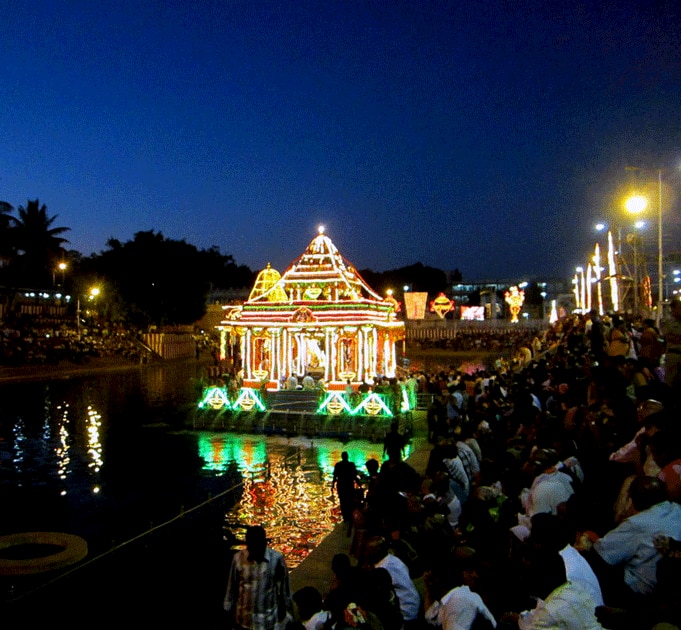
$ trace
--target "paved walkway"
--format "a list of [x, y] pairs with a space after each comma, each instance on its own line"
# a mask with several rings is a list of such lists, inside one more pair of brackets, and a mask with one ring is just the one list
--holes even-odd
[[[331, 562], [334, 555], [338, 553], [349, 553], [352, 538], [346, 535], [345, 526], [341, 523], [313, 550], [307, 558], [291, 571], [291, 587], [292, 593], [304, 586], [312, 586], [316, 588], [325, 596], [333, 579], [333, 574], [331, 570]], [[427, 442], [426, 411], [417, 411], [414, 415], [414, 434], [413, 441], [414, 449], [406, 461], [420, 474], [424, 474], [432, 445]]]

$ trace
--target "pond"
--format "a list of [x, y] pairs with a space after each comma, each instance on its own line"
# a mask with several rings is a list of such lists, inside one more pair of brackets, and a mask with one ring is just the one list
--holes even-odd
[[[340, 520], [337, 503], [330, 497], [331, 469], [344, 449], [361, 469], [370, 456], [382, 460], [382, 445], [365, 440], [345, 441], [193, 430], [191, 419], [201, 388], [202, 366], [188, 363], [42, 382], [1, 385], [0, 428], [0, 535], [34, 531], [72, 533], [88, 541], [88, 557], [84, 567], [71, 568], [65, 576], [53, 573], [29, 578], [1, 578], [3, 605], [24, 615], [45, 614], [47, 604], [71, 607], [84, 622], [102, 608], [103, 602], [115, 597], [117, 616], [148, 614], [158, 622], [163, 602], [175, 593], [173, 620], [181, 619], [180, 609], [196, 624], [201, 614], [210, 617], [219, 605], [226, 575], [225, 525], [238, 534], [242, 525], [263, 523], [274, 547], [285, 553], [289, 567], [295, 567]], [[124, 571], [125, 581], [112, 580], [112, 574]]]

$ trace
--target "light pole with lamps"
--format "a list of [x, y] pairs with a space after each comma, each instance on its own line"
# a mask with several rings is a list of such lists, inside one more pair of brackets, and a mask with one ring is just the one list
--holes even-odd
[[[664, 280], [663, 257], [663, 233], [662, 210], [663, 201], [662, 192], [662, 169], [657, 169], [658, 205], [657, 211], [658, 217], [657, 244], [658, 290], [658, 300], [656, 314], [656, 323], [659, 329], [661, 318], [664, 299]], [[629, 211], [635, 214], [642, 212], [646, 209], [648, 202], [647, 198], [640, 195], [635, 195], [626, 200], [625, 205]], [[640, 171], [644, 169], [636, 167], [627, 167], [627, 170], [634, 171]]]

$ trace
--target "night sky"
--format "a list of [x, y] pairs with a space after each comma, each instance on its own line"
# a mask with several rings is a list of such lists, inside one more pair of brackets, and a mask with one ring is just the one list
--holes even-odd
[[[596, 220], [620, 213], [618, 196], [634, 177], [641, 186], [657, 174], [626, 171], [628, 165], [664, 170], [665, 193], [681, 190], [681, 12], [678, 2], [523, 1], [279, 1], [0, 0], [0, 198], [17, 207], [37, 197], [68, 231], [69, 247], [86, 255], [104, 250], [108, 239], [131, 240], [136, 232], [151, 229], [203, 248], [214, 246], [257, 271], [270, 262], [282, 272], [323, 226], [340, 251], [355, 267], [382, 271], [420, 262], [445, 270], [460, 269], [465, 280], [510, 279], [521, 276], [570, 277], [597, 238], [591, 229]], [[668, 239], [679, 216], [677, 200], [667, 194]]]

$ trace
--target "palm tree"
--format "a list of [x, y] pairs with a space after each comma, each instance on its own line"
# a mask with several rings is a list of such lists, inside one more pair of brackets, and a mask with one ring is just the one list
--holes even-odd
[[0, 266], [2, 266], [11, 253], [10, 234], [10, 227], [12, 218], [10, 215], [13, 209], [12, 205], [4, 201], [0, 201]]
[[36, 199], [28, 202], [26, 206], [19, 206], [16, 217], [10, 217], [10, 227], [11, 241], [16, 253], [14, 263], [17, 273], [16, 277], [17, 281], [33, 287], [47, 286], [51, 279], [54, 268], [63, 255], [62, 245], [70, 241], [59, 236], [71, 229], [66, 227], [51, 227], [58, 215], [49, 217], [47, 213], [47, 207]]

